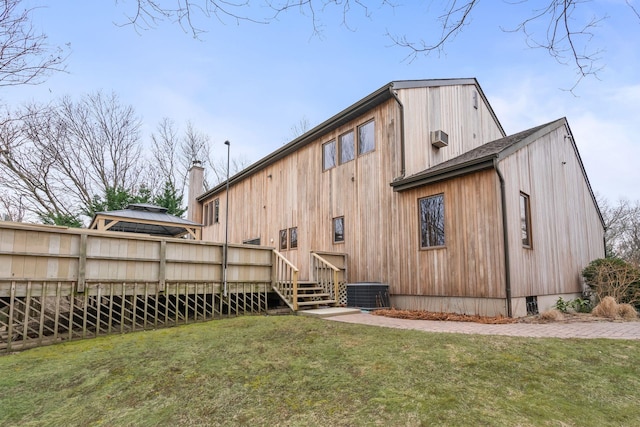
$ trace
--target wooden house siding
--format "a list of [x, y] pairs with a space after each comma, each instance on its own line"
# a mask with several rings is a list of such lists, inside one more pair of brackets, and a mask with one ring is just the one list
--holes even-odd
[[[394, 220], [394, 238], [396, 254], [391, 274], [392, 292], [399, 295], [498, 298], [505, 298], [504, 256], [502, 230], [499, 183], [495, 171], [491, 169], [444, 181], [396, 194], [398, 210]], [[418, 199], [443, 193], [445, 218], [445, 246], [420, 250], [420, 236], [418, 206]]]
[[[279, 250], [279, 231], [297, 227], [298, 248], [282, 250], [283, 255], [300, 269], [301, 279], [307, 279], [310, 251], [341, 252], [349, 253], [349, 263], [359, 260], [362, 264], [349, 265], [350, 276], [361, 280], [386, 281], [389, 252], [390, 221], [393, 192], [389, 185], [397, 171], [399, 143], [395, 126], [397, 107], [395, 101], [391, 100], [309, 144], [230, 187], [229, 242], [238, 243], [260, 237], [262, 245], [272, 246]], [[357, 127], [374, 119], [375, 137], [375, 150], [361, 155], [356, 154], [355, 159], [323, 171], [322, 164], [322, 144], [334, 140], [347, 131], [354, 130], [357, 144]], [[215, 198], [220, 200], [220, 223], [203, 228], [203, 240], [224, 241], [225, 224], [226, 192], [222, 190], [201, 203], [206, 203]], [[345, 217], [345, 242], [334, 244], [332, 222], [335, 217]]]
[[[463, 153], [488, 142], [505, 136], [499, 124], [491, 113], [491, 109], [478, 94], [478, 86], [470, 85], [462, 85], [404, 89], [397, 92], [404, 106], [405, 116], [406, 160], [406, 176], [412, 175], [458, 156]], [[431, 145], [430, 132], [442, 129], [449, 137], [449, 145], [438, 149]], [[478, 108], [474, 108], [474, 92], [476, 96]]]
[[[576, 151], [566, 127], [560, 126], [535, 142], [520, 149], [500, 162], [499, 167], [504, 175], [509, 226], [509, 241], [512, 297], [520, 297], [582, 292], [583, 288], [580, 272], [591, 261], [604, 256], [604, 229]], [[532, 248], [523, 247], [521, 239], [519, 201], [520, 191], [530, 196]]]

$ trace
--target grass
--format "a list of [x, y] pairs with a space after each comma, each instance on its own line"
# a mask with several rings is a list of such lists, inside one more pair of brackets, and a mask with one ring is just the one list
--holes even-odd
[[0, 357], [0, 426], [70, 426], [283, 425], [353, 426], [357, 425], [574, 426], [640, 425], [640, 342], [619, 340], [571, 340], [437, 334], [340, 323], [298, 316], [252, 317], [248, 316], [181, 327], [66, 343]]

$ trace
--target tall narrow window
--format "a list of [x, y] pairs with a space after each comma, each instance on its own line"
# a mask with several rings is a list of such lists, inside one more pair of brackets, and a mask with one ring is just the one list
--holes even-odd
[[333, 140], [329, 142], [324, 144], [323, 144], [322, 148], [323, 152], [323, 170], [327, 170], [332, 168], [336, 166], [336, 142], [337, 141]]
[[206, 226], [210, 225], [208, 216], [210, 208], [210, 203], [205, 203], [203, 209], [203, 225]]
[[298, 227], [294, 227], [289, 229], [289, 245], [290, 249], [294, 249], [298, 247], [297, 228]]
[[279, 236], [280, 244], [279, 243], [280, 250], [286, 250], [287, 248], [288, 241], [287, 236], [287, 229], [282, 229], [284, 230], [280, 230]]
[[213, 218], [213, 222], [215, 223], [219, 223], [219, 199], [215, 199], [214, 201]]
[[530, 204], [530, 200], [528, 195], [524, 193], [520, 193], [520, 212], [521, 230], [522, 244], [524, 247], [531, 248], [532, 244], [531, 239], [531, 225]]
[[344, 242], [344, 217], [337, 217], [333, 219], [333, 242], [336, 243]]
[[339, 137], [340, 161], [341, 164], [353, 160], [355, 156], [354, 138], [354, 134], [353, 130], [344, 134]]
[[375, 132], [374, 121], [372, 120], [358, 127], [358, 154], [364, 154], [371, 151], [375, 150]]
[[445, 242], [444, 213], [444, 195], [440, 194], [420, 199], [419, 200], [420, 229], [421, 235], [421, 248], [427, 248], [431, 247], [444, 246]]

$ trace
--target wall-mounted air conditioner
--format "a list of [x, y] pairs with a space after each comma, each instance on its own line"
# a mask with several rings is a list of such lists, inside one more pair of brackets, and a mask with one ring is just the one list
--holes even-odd
[[431, 131], [431, 144], [439, 149], [448, 145], [448, 135], [443, 131], [441, 130]]

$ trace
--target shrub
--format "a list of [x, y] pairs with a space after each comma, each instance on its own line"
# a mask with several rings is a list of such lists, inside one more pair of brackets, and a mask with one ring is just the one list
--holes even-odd
[[559, 297], [553, 308], [561, 312], [566, 313], [568, 310], [570, 306], [570, 302], [565, 300], [561, 297]]
[[582, 274], [586, 283], [591, 289], [595, 295], [598, 301], [603, 301], [605, 297], [611, 296], [618, 303], [628, 303], [634, 305], [640, 304], [640, 270], [625, 261], [618, 258], [606, 258], [592, 261], [583, 271]]
[[592, 303], [590, 299], [586, 298], [578, 298], [569, 302], [569, 306], [579, 313], [588, 313], [592, 311]]
[[638, 314], [636, 310], [632, 305], [628, 304], [620, 304], [618, 307], [618, 314], [622, 319], [629, 320], [637, 319], [638, 318]]
[[570, 309], [576, 312], [583, 313], [589, 313], [592, 309], [592, 305], [590, 300], [585, 298], [579, 298], [572, 300], [565, 300], [560, 296], [557, 301], [553, 307], [560, 312], [567, 313]]
[[539, 315], [540, 320], [549, 321], [559, 321], [564, 320], [564, 316], [562, 312], [560, 310], [556, 309], [552, 309], [544, 312]]
[[610, 296], [605, 296], [600, 302], [597, 306], [593, 309], [592, 314], [598, 317], [603, 317], [607, 318], [614, 319], [618, 316], [618, 304], [614, 298]]

